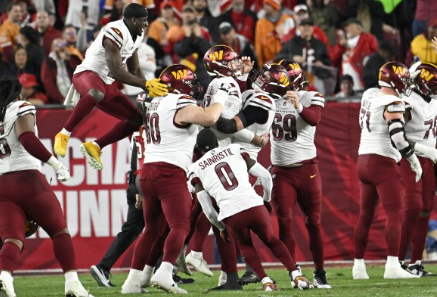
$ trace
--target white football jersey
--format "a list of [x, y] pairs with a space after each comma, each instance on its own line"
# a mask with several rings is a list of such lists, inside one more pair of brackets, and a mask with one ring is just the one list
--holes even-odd
[[437, 113], [437, 100], [431, 99], [429, 103], [424, 100], [418, 93], [414, 92], [408, 97], [403, 97], [404, 101], [406, 104], [406, 109], [410, 109], [411, 115], [411, 119], [405, 124], [405, 129], [408, 139], [417, 143], [435, 148], [436, 147]]
[[[261, 135], [269, 131], [275, 116], [275, 109], [276, 107], [274, 99], [266, 93], [262, 92], [256, 92], [253, 90], [246, 90], [242, 95], [243, 109], [249, 106], [259, 107], [262, 108], [268, 112], [268, 118], [266, 122], [261, 124], [255, 123], [245, 128], [257, 135]], [[243, 148], [247, 151], [252, 159], [256, 160], [261, 147], [254, 145], [251, 143], [244, 142], [234, 137], [232, 143], [238, 143]]]
[[194, 184], [200, 181], [204, 189], [216, 200], [220, 210], [218, 220], [222, 220], [237, 213], [256, 206], [263, 205], [263, 198], [258, 195], [252, 187], [249, 181], [248, 169], [243, 156], [246, 152], [237, 144], [231, 144], [225, 147], [218, 148], [211, 150], [190, 166], [188, 174], [189, 183]]
[[[32, 103], [25, 101], [14, 101], [8, 105], [5, 116], [4, 121], [0, 123], [0, 175], [5, 173], [26, 170], [37, 170], [41, 171], [41, 161], [35, 158], [27, 152], [25, 148], [21, 145], [15, 132], [14, 125], [19, 116], [23, 116], [29, 114], [35, 115], [36, 113], [35, 107]], [[35, 122], [35, 134], [38, 136], [36, 124], [36, 119]]]
[[192, 105], [196, 106], [196, 100], [192, 97], [188, 95], [170, 93], [164, 97], [155, 97], [148, 108], [146, 116], [146, 139], [144, 164], [156, 162], [166, 162], [180, 167], [186, 171], [192, 162], [193, 149], [196, 143], [196, 137], [198, 133], [198, 126], [194, 124], [181, 125], [175, 124], [175, 117], [178, 110], [184, 107]]
[[103, 45], [104, 40], [108, 39], [112, 42], [119, 48], [123, 64], [131, 57], [143, 41], [144, 33], [140, 36], [137, 36], [136, 40], [134, 41], [130, 33], [123, 20], [120, 20], [111, 22], [104, 26], [101, 31], [86, 52], [85, 58], [79, 66], [75, 70], [74, 74], [89, 70], [98, 74], [102, 79], [104, 83], [108, 85], [113, 83], [115, 81], [111, 76], [109, 68], [106, 61], [105, 53], [105, 49]]
[[[233, 77], [216, 77], [210, 83], [204, 96], [203, 105], [205, 107], [207, 107], [214, 103], [215, 103], [214, 96], [221, 85], [225, 84], [227, 88], [234, 88], [236, 91], [231, 93], [226, 101], [221, 114], [222, 118], [231, 119], [240, 112], [242, 106], [241, 93], [240, 88], [238, 84]], [[220, 132], [214, 129], [211, 130], [216, 134], [219, 143], [219, 147], [225, 146], [229, 145], [232, 141], [232, 136]]]
[[[291, 102], [283, 98], [276, 101], [276, 111], [273, 123], [271, 127], [270, 139], [271, 143], [271, 160], [273, 165], [278, 166], [286, 166], [315, 158], [317, 154], [316, 148], [314, 142], [316, 127], [310, 125], [304, 121]], [[320, 93], [316, 92], [299, 91], [297, 93], [301, 104], [306, 107], [313, 105], [324, 107], [325, 98]]]
[[398, 112], [401, 112], [405, 110], [405, 105], [401, 98], [391, 95], [387, 95], [383, 93], [377, 88], [372, 88], [365, 91], [363, 94], [359, 119], [361, 130], [361, 135], [358, 155], [369, 154], [375, 154], [391, 158], [398, 162], [402, 159], [401, 154], [392, 144], [387, 123], [384, 117], [384, 113], [388, 105], [395, 105]]

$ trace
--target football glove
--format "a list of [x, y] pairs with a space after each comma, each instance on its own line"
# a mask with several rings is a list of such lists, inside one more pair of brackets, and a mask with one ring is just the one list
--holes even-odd
[[415, 180], [417, 182], [421, 179], [422, 175], [422, 169], [419, 161], [416, 155], [414, 154], [411, 155], [411, 156], [406, 159], [410, 162], [410, 166], [412, 170], [413, 171], [414, 171], [416, 175]]
[[52, 167], [55, 171], [57, 175], [58, 180], [63, 182], [69, 180], [70, 178], [69, 170], [60, 162], [53, 156], [47, 161], [48, 166], [49, 165], [52, 166]]
[[161, 83], [160, 80], [161, 79], [155, 78], [154, 79], [147, 81], [146, 80], [145, 86], [148, 92], [151, 97], [163, 96], [167, 95], [168, 91], [168, 89], [166, 85]]

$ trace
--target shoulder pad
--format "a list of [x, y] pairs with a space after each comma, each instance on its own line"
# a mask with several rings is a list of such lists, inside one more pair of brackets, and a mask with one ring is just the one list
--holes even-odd
[[271, 97], [265, 94], [255, 94], [255, 95], [249, 98], [248, 99], [245, 105], [245, 107], [250, 105], [255, 107], [259, 107], [269, 111], [274, 109], [273, 100]]

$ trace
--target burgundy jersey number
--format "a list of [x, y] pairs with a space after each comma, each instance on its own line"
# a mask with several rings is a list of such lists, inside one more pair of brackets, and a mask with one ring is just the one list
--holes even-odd
[[360, 122], [360, 126], [362, 130], [365, 128], [367, 128], [368, 132], [372, 132], [370, 128], [370, 120], [371, 112], [363, 108], [361, 108], [360, 113], [360, 119], [359, 117]]
[[430, 130], [432, 132], [433, 138], [436, 138], [437, 130], [437, 116], [434, 117], [436, 118], [428, 120], [424, 122], [424, 125], [429, 125], [429, 127], [425, 134], [423, 139], [428, 139], [430, 134]]
[[147, 143], [160, 144], [161, 140], [159, 125], [159, 115], [156, 113], [151, 114], [147, 113], [146, 116], [146, 133]]
[[284, 137], [285, 141], [292, 142], [296, 141], [297, 137], [296, 117], [291, 114], [287, 114], [283, 118], [281, 114], [276, 113], [272, 125], [272, 132], [274, 141], [281, 141]]
[[230, 191], [238, 187], [238, 181], [235, 176], [235, 175], [227, 162], [223, 162], [218, 164], [215, 167], [215, 171], [218, 177], [224, 188], [228, 191]]
[[[11, 150], [6, 139], [5, 138], [1, 138], [3, 139], [0, 139], [0, 159], [3, 159], [8, 158], [11, 154]], [[0, 126], [0, 135], [2, 135], [4, 134], [4, 130], [3, 126]]]

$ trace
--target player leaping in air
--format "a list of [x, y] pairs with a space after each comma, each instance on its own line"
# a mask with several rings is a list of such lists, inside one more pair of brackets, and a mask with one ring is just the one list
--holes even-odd
[[[100, 171], [103, 167], [100, 159], [101, 149], [126, 137], [138, 130], [142, 123], [142, 114], [117, 87], [118, 82], [142, 88], [153, 97], [167, 95], [167, 86], [160, 83], [158, 79], [146, 80], [139, 66], [138, 54], [137, 50], [143, 39], [144, 27], [148, 26], [148, 13], [146, 7], [132, 2], [124, 10], [122, 20], [111, 22], [105, 26], [87, 51], [84, 61], [76, 69], [72, 80], [73, 86], [81, 96], [79, 101], [64, 127], [55, 137], [54, 152], [62, 157], [66, 155], [69, 137], [75, 128], [92, 110], [95, 106], [107, 113], [122, 120], [106, 134], [94, 141], [82, 144], [81, 149], [91, 166]], [[123, 68], [127, 66], [128, 72]]]

